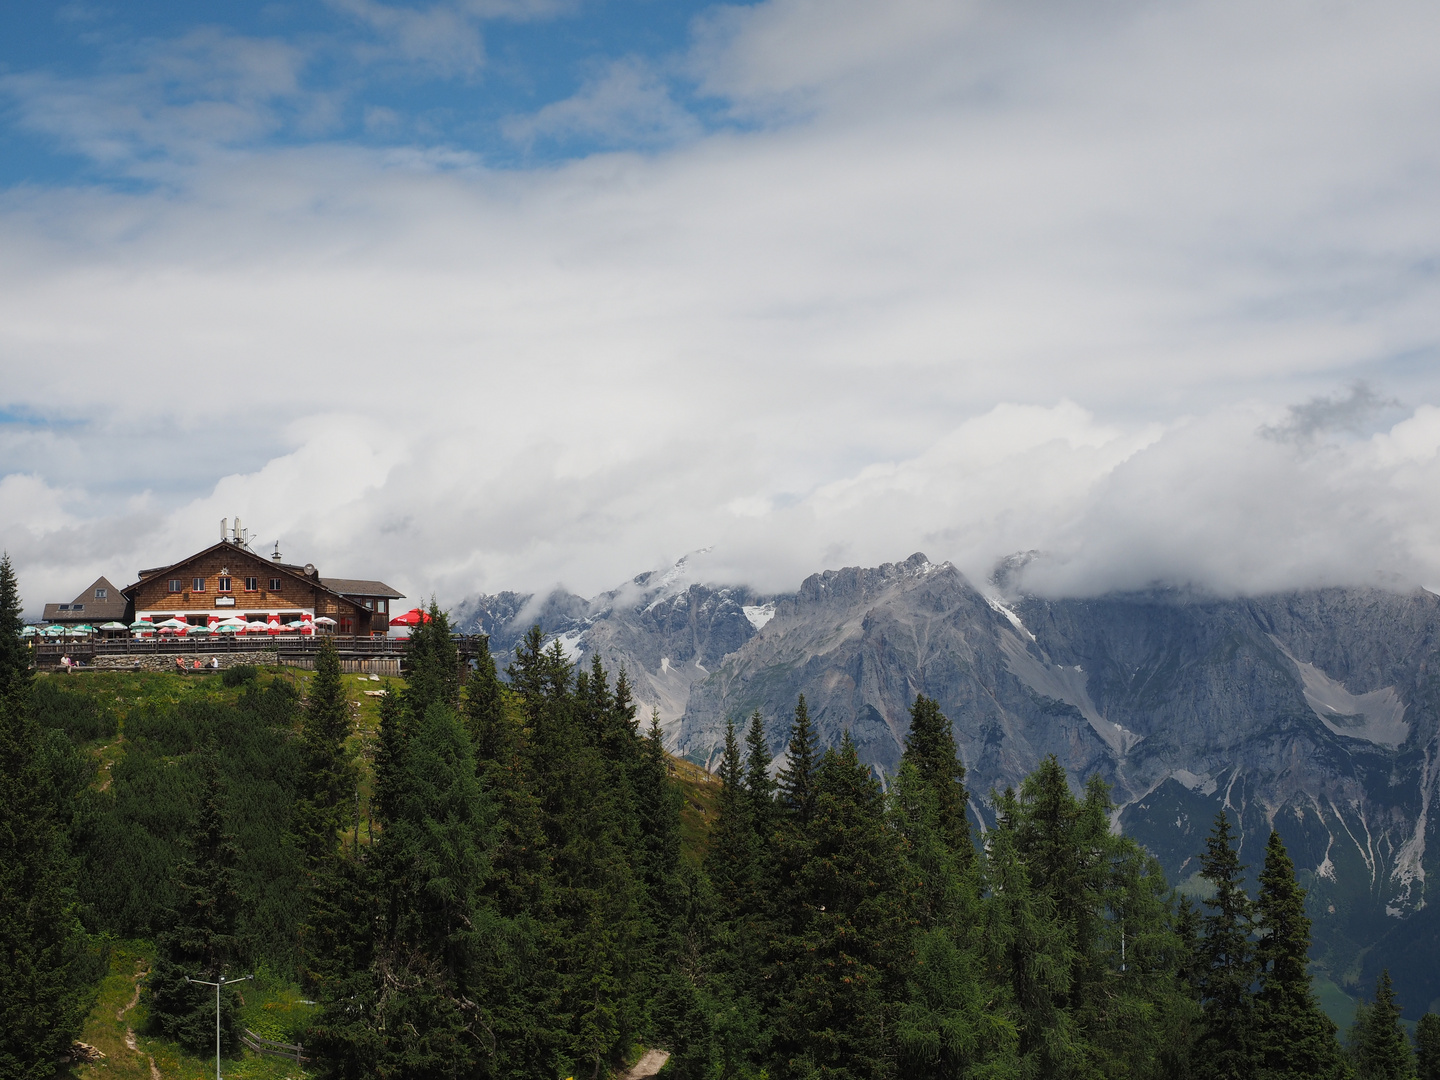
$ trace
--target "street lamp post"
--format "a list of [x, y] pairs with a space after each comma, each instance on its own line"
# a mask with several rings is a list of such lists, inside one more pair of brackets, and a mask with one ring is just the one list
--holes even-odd
[[217, 982], [195, 979], [186, 976], [187, 983], [214, 986], [216, 990], [216, 1080], [221, 1080], [221, 1041], [220, 992], [222, 987], [253, 979], [253, 975], [247, 975], [236, 979], [226, 980], [222, 973]]

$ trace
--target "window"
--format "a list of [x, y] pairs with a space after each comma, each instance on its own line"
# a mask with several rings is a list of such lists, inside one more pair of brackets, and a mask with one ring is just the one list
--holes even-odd
[[383, 613], [387, 611], [387, 602], [385, 599], [381, 599], [376, 602], [376, 611]]
[[232, 579], [227, 576], [220, 576], [218, 580], [217, 588], [219, 592], [230, 592], [232, 588]]
[[70, 610], [75, 611], [84, 611], [84, 604], [76, 603], [72, 604]]
[[194, 592], [205, 592], [205, 578], [201, 577], [193, 577], [192, 590]]
[[168, 584], [169, 592], [174, 593], [180, 593], [183, 589], [183, 584], [182, 580], [177, 578], [178, 579], [169, 579]]
[[99, 600], [105, 600], [108, 596], [108, 590], [105, 588], [96, 588], [94, 591], [95, 598]]
[[273, 592], [277, 592], [281, 590], [282, 586], [282, 579], [276, 578], [271, 578], [269, 581], [269, 589]]
[[65, 611], [69, 611], [71, 606], [68, 604], [58, 604], [58, 610]]
[[371, 599], [365, 599], [365, 606], [367, 610], [374, 610], [374, 601]]
[[245, 580], [245, 591], [250, 592], [258, 591], [258, 578], [254, 577], [247, 577]]

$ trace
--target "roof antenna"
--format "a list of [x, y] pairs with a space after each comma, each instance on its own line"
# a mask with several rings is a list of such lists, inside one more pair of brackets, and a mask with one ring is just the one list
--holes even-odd
[[274, 550], [271, 557], [273, 562], [283, 562], [283, 557], [279, 549], [279, 542], [275, 540]]
[[222, 543], [228, 540], [228, 518], [222, 518], [221, 527], [221, 539]]

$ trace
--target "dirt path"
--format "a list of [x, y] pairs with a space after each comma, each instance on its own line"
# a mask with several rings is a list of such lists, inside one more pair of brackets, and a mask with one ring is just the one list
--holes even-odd
[[[137, 962], [135, 993], [129, 1003], [115, 1013], [117, 1021], [123, 1021], [124, 1015], [138, 1004], [141, 993], [140, 982], [148, 972], [141, 969], [141, 964]], [[127, 1048], [136, 1053], [141, 1053], [133, 1028], [127, 1025], [124, 1040]], [[147, 1055], [152, 1080], [162, 1080], [160, 1071], [156, 1065], [153, 1055]]]
[[670, 1052], [656, 1049], [649, 1049], [635, 1065], [621, 1076], [618, 1080], [646, 1080], [656, 1076], [670, 1058]]

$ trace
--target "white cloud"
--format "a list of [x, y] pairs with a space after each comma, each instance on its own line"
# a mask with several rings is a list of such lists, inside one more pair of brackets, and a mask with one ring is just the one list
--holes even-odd
[[[71, 421], [38, 434], [0, 434], [0, 471], [37, 476], [72, 518], [56, 519], [35, 494], [41, 544], [11, 529], [28, 596], [69, 596], [96, 571], [121, 576], [205, 542], [229, 514], [332, 573], [387, 576], [413, 596], [563, 583], [588, 592], [707, 544], [702, 573], [786, 588], [818, 566], [895, 559], [919, 548], [980, 574], [1009, 551], [1043, 548], [1026, 581], [1057, 592], [1171, 581], [1246, 590], [1315, 581], [1440, 581], [1435, 490], [1440, 322], [1440, 192], [1431, 117], [1440, 91], [1436, 15], [1426, 6], [1125, 4], [1079, 22], [1058, 5], [772, 3], [715, 14], [702, 32], [689, 69], [747, 128], [695, 134], [653, 72], [621, 64], [549, 115], [547, 133], [685, 136], [675, 147], [499, 173], [446, 146], [380, 154], [332, 145], [196, 156], [158, 193], [12, 190], [0, 198], [0, 404]], [[203, 124], [115, 83], [112, 115], [97, 107], [90, 144], [178, 146]], [[1405, 408], [1350, 434], [1317, 422], [1309, 439], [1265, 438], [1359, 379]], [[250, 102], [263, 125], [268, 90], [215, 96]]]

